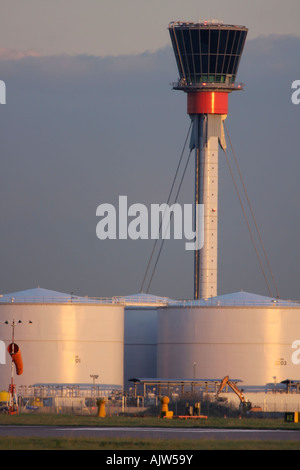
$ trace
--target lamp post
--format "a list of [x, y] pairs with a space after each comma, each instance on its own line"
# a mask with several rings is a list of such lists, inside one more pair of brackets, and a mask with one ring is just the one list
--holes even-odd
[[94, 374], [90, 374], [90, 376], [93, 380], [93, 385], [95, 385], [95, 380], [98, 379], [99, 375]]
[[96, 393], [95, 381], [98, 379], [99, 375], [95, 374], [90, 374], [90, 378], [91, 377], [93, 381], [92, 392], [92, 397], [94, 392], [95, 395]]

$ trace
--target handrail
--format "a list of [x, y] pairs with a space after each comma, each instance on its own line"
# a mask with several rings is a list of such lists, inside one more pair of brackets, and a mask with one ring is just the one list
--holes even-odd
[[132, 306], [136, 305], [180, 307], [245, 307], [249, 306], [266, 307], [300, 307], [300, 300], [285, 300], [272, 298], [264, 300], [230, 299], [211, 298], [198, 300], [190, 299], [180, 299], [176, 300], [165, 297], [159, 297], [141, 294], [142, 295], [103, 297], [83, 297], [71, 295], [69, 296], [20, 296], [0, 295], [0, 304], [20, 303], [45, 304], [49, 303], [58, 304], [87, 304], [91, 305], [100, 304], [111, 304]]
[[243, 90], [245, 84], [241, 83], [212, 82], [206, 81], [208, 82], [187, 82], [183, 79], [179, 79], [179, 80], [175, 82], [171, 82], [170, 85], [175, 89], [180, 89], [184, 90], [191, 89], [199, 90], [200, 89], [202, 90], [214, 88], [212, 89], [226, 89], [227, 91], [234, 90]]

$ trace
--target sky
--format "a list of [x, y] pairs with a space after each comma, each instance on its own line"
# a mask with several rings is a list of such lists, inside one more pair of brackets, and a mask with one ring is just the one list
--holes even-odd
[[[179, 78], [167, 30], [168, 22], [176, 20], [222, 19], [225, 23], [247, 25], [249, 32], [237, 79], [245, 84], [244, 90], [229, 95], [229, 113], [226, 123], [243, 176], [281, 298], [300, 299], [300, 256], [298, 245], [300, 231], [299, 146], [300, 105], [291, 103], [291, 82], [300, 79], [300, 34], [299, 30], [300, 4], [295, 1], [236, 1], [210, 2], [166, 0], [137, 1], [65, 0], [47, 2], [43, 0], [0, 1], [2, 13], [0, 21], [0, 79], [6, 83], [6, 104], [0, 104], [0, 163], [1, 257], [0, 292], [5, 293], [40, 287], [67, 293], [97, 297], [134, 294], [140, 291], [153, 245], [153, 240], [99, 240], [96, 235], [96, 208], [103, 203], [118, 204], [119, 195], [127, 195], [129, 203], [152, 204], [166, 202], [189, 127], [185, 93], [172, 90], [170, 83]], [[251, 241], [224, 155], [220, 150], [219, 265], [219, 294], [243, 290], [269, 296]], [[184, 241], [166, 241], [149, 290], [151, 294], [181, 299], [193, 296], [193, 254], [184, 250]], [[193, 160], [189, 165], [179, 197], [180, 203], [193, 203]]]
[[225, 23], [246, 25], [249, 29], [249, 39], [262, 35], [277, 34], [299, 34], [299, 2], [295, 0], [262, 0], [247, 1], [243, 0], [220, 0], [205, 2], [198, 0], [120, 0], [105, 1], [101, 0], [24, 0], [1, 0], [0, 46], [18, 51], [35, 51], [42, 54], [89, 54], [99, 56], [142, 53], [147, 50], [154, 51], [169, 44], [167, 27], [169, 22], [180, 19], [191, 21], [221, 19]]

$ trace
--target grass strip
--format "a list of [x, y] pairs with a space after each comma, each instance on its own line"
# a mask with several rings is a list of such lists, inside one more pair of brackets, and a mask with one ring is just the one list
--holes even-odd
[[14, 451], [17, 450], [25, 450], [29, 451], [38, 450], [72, 450], [81, 451], [86, 450], [109, 451], [122, 451], [126, 450], [137, 451], [161, 450], [162, 451], [174, 451], [178, 453], [185, 450], [193, 451], [208, 450], [300, 450], [300, 443], [291, 441], [257, 441], [247, 440], [243, 441], [237, 440], [182, 440], [136, 439], [125, 439], [69, 438], [28, 438], [10, 437], [1, 437], [0, 444], [0, 450]]
[[252, 417], [240, 419], [236, 418], [217, 418], [213, 417], [203, 420], [202, 419], [196, 420], [166, 419], [155, 417], [140, 417], [114, 416], [102, 418], [95, 416], [59, 415], [38, 413], [36, 414], [0, 415], [0, 425], [33, 425], [56, 426], [95, 426], [108, 427], [112, 426], [163, 427], [198, 428], [220, 428], [243, 429], [275, 429], [300, 430], [300, 423], [285, 422], [283, 418], [276, 419], [266, 418], [254, 418]]

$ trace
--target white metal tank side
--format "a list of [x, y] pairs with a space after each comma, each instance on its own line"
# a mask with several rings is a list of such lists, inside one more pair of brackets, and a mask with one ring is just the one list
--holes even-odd
[[203, 306], [169, 307], [165, 309], [158, 309], [158, 344], [157, 351], [158, 363], [157, 376], [161, 378], [198, 378], [215, 379], [222, 378], [226, 375], [243, 381], [243, 385], [262, 385], [287, 379], [300, 380], [300, 305], [292, 304], [287, 304], [278, 304], [255, 306], [216, 306]]
[[[92, 383], [91, 375], [98, 375], [98, 384], [113, 384], [123, 387], [124, 333], [124, 306], [116, 304], [84, 303], [75, 303], [63, 301], [59, 303], [10, 303], [0, 302], [0, 339], [5, 345], [5, 351], [11, 340], [12, 328], [3, 322], [21, 320], [22, 324], [15, 326], [15, 342], [20, 348], [24, 366], [23, 375], [17, 376], [14, 372], [14, 378], [16, 385], [32, 385], [36, 383]], [[7, 389], [11, 374], [11, 359], [6, 350], [5, 363], [0, 364], [0, 389]], [[32, 324], [28, 324], [28, 320], [32, 320]]]
[[157, 368], [157, 308], [166, 305], [169, 299], [141, 293], [124, 297], [125, 306], [124, 319], [124, 388], [127, 389], [133, 385], [128, 381], [134, 377], [155, 377]]
[[126, 307], [124, 314], [124, 388], [128, 388], [132, 385], [127, 381], [134, 377], [155, 377], [157, 366], [157, 307]]

